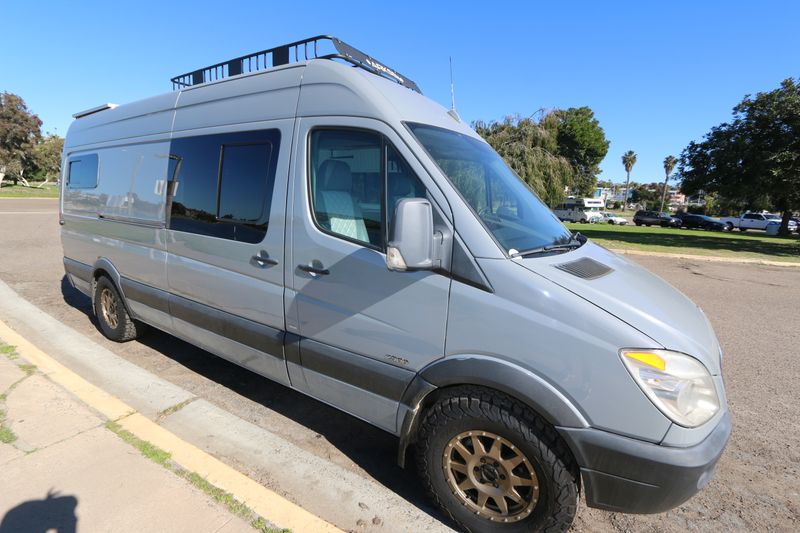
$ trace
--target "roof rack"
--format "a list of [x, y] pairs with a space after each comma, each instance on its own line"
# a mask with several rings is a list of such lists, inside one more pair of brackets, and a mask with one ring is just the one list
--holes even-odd
[[[239, 57], [177, 76], [172, 78], [173, 90], [176, 90], [245, 73], [258, 71], [290, 63], [315, 59], [341, 60], [372, 73], [400, 84], [421, 94], [420, 90], [416, 83], [373, 58], [333, 36], [321, 35]], [[329, 49], [332, 43], [333, 49], [327, 53], [321, 50], [323, 47]]]

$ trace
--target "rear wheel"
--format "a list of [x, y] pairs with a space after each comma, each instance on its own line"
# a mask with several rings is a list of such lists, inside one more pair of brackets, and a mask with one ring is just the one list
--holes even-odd
[[94, 310], [102, 333], [111, 340], [118, 342], [126, 342], [137, 338], [143, 331], [144, 325], [132, 319], [124, 305], [118, 291], [109, 278], [102, 276], [95, 282], [94, 303]]
[[427, 411], [421, 424], [418, 448], [420, 474], [430, 494], [440, 507], [466, 530], [495, 532], [566, 531], [573, 521], [577, 507], [577, 469], [568, 450], [555, 431], [522, 404], [501, 393], [475, 387], [458, 387], [442, 398]]

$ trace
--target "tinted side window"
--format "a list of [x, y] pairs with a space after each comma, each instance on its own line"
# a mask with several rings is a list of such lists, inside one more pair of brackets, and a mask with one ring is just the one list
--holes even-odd
[[84, 154], [70, 158], [69, 163], [67, 183], [70, 189], [87, 188], [93, 188], [97, 186], [98, 172], [98, 156], [95, 154]]
[[356, 130], [320, 129], [312, 132], [310, 140], [310, 179], [312, 210], [318, 225], [324, 230], [346, 239], [356, 241], [375, 248], [384, 249], [388, 234], [387, 229], [393, 220], [397, 202], [404, 198], [425, 197], [426, 192], [421, 182], [394, 148], [379, 133]]
[[170, 229], [252, 243], [262, 241], [267, 231], [281, 134], [277, 129], [260, 131], [201, 136], [173, 140], [171, 146], [172, 192]]

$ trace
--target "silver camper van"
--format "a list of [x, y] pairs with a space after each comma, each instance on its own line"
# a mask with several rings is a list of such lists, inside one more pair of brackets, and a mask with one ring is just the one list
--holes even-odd
[[397, 435], [400, 466], [414, 452], [424, 486], [438, 506], [469, 531], [562, 531], [572, 523], [581, 491], [588, 506], [627, 513], [658, 513], [680, 505], [709, 482], [732, 429], [721, 372], [722, 349], [702, 309], [650, 272], [568, 230], [507, 165], [458, 115], [425, 98], [411, 79], [337, 39], [321, 36], [227, 61], [173, 78], [174, 91], [122, 106], [107, 104], [76, 115], [64, 147], [60, 218], [66, 275], [74, 286], [91, 297], [100, 329], [110, 339], [129, 342], [150, 325]]

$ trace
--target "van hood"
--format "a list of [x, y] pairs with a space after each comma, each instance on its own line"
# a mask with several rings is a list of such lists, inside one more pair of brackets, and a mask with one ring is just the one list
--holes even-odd
[[[654, 346], [632, 346], [628, 348], [661, 348], [686, 353], [702, 361], [713, 375], [720, 374], [720, 351], [719, 344], [711, 325], [704, 312], [686, 296], [658, 276], [622, 257], [590, 241], [572, 252], [543, 257], [512, 259], [523, 267], [547, 279], [602, 309], [650, 337], [654, 342]], [[560, 265], [571, 263], [584, 258], [589, 258], [611, 269], [608, 273], [592, 279], [586, 279], [561, 269]]]

